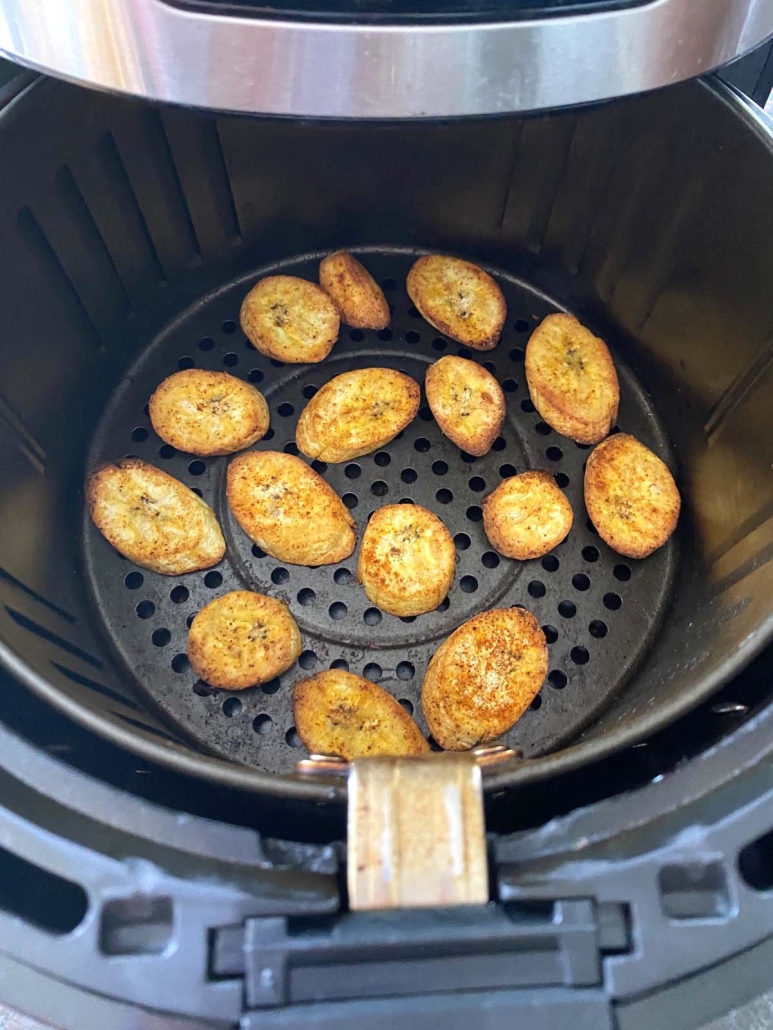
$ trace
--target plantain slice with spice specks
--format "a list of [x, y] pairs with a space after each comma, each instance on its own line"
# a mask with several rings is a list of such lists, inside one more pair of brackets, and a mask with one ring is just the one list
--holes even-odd
[[443, 434], [465, 452], [480, 457], [488, 453], [503, 424], [506, 407], [504, 394], [498, 382], [490, 372], [475, 362], [458, 356], [447, 355], [430, 365], [425, 376], [425, 389], [429, 406]]
[[314, 395], [300, 415], [296, 429], [296, 445], [307, 457], [333, 463], [348, 461], [378, 449], [393, 440], [416, 416], [420, 400], [420, 386], [406, 373], [386, 368], [364, 368], [340, 374], [329, 381]]
[[380, 755], [401, 756], [422, 754], [429, 751], [429, 746], [415, 722], [395, 699], [384, 689], [363, 677], [341, 670], [329, 670], [301, 681], [294, 686], [292, 700], [295, 726], [303, 743], [311, 753], [336, 756], [349, 760], [360, 757]]
[[233, 591], [215, 599], [199, 611], [192, 622], [188, 638], [187, 653], [192, 668], [196, 675], [212, 686], [232, 690], [243, 689], [265, 683], [284, 672], [294, 664], [301, 652], [301, 633], [286, 605], [280, 601], [251, 591]]
[[473, 617], [453, 632], [434, 654], [430, 662], [422, 685], [421, 704], [430, 732], [439, 745], [447, 750], [464, 750], [495, 740], [513, 726], [539, 691], [548, 671], [548, 650], [545, 636], [535, 617], [524, 608], [492, 609]]
[[187, 369], [173, 374], [161, 383], [150, 398], [149, 413], [153, 428], [162, 440], [181, 451], [202, 456], [226, 455], [249, 447], [267, 433], [270, 419], [268, 406], [262, 394], [253, 386], [227, 373], [200, 369]]
[[370, 601], [389, 614], [403, 617], [420, 615], [435, 609], [448, 595], [454, 576], [456, 555], [452, 536], [438, 516], [420, 505], [398, 504], [383, 507], [375, 512], [366, 527], [360, 550], [357, 574]]
[[592, 451], [587, 463], [584, 484], [585, 501], [588, 513], [601, 538], [616, 552], [636, 559], [645, 558], [666, 543], [676, 528], [681, 506], [680, 494], [669, 469], [652, 451], [631, 435], [620, 433], [607, 438]]
[[226, 492], [228, 503], [239, 525], [257, 545], [280, 561], [301, 565], [316, 566], [339, 562], [351, 554], [356, 544], [355, 523], [343, 502], [330, 485], [301, 459], [292, 455], [271, 451], [251, 451], [234, 458], [227, 469]]
[[547, 316], [531, 335], [525, 351], [525, 371], [532, 401], [545, 422], [558, 432], [580, 443], [595, 444], [608, 435], [617, 418], [619, 402], [619, 386], [616, 371], [606, 343], [592, 333], [571, 315], [558, 313]]
[[456, 257], [435, 254], [419, 258], [410, 269], [406, 284], [408, 294], [424, 319], [443, 334], [474, 349], [489, 350], [497, 346], [507, 314], [506, 303], [500, 287], [490, 275], [477, 265]]
[[332, 300], [318, 285], [293, 276], [277, 275], [263, 278], [252, 288], [244, 299], [240, 311], [240, 324], [248, 339], [258, 351], [272, 359], [288, 363], [317, 363], [326, 358], [337, 340], [340, 326], [339, 312]]

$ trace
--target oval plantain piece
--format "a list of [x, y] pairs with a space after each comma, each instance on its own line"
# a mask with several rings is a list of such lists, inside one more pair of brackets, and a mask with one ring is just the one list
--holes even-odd
[[570, 503], [548, 472], [537, 470], [531, 470], [504, 480], [482, 503], [484, 529], [489, 540], [496, 550], [508, 557], [520, 560], [534, 559], [543, 556], [564, 540], [570, 531], [573, 521], [573, 513]]
[[174, 374], [163, 381], [150, 398], [149, 413], [153, 428], [162, 440], [181, 451], [203, 456], [225, 455], [247, 448], [264, 436], [270, 425], [269, 409], [264, 397], [255, 387], [227, 373], [197, 369], [187, 369]]
[[465, 750], [494, 740], [509, 730], [528, 707], [540, 689], [548, 670], [548, 651], [545, 636], [534, 616], [522, 608], [508, 608], [483, 612], [460, 626], [437, 650], [430, 662], [422, 685], [421, 704], [430, 732], [439, 745], [447, 750]]
[[619, 386], [616, 371], [605, 342], [594, 335], [573, 316], [565, 314], [553, 314], [546, 317], [531, 335], [525, 351], [525, 368], [531, 399], [544, 421], [561, 434], [580, 443], [595, 444], [608, 435], [617, 418], [619, 402]]
[[356, 544], [355, 524], [343, 502], [323, 478], [297, 457], [273, 451], [251, 451], [237, 457], [228, 466], [226, 488], [227, 500], [239, 525], [258, 546], [280, 561], [300, 565], [315, 566], [339, 562], [352, 553]]
[[503, 424], [506, 406], [504, 394], [498, 382], [490, 372], [471, 360], [450, 355], [441, 358], [428, 367], [425, 379], [425, 389], [429, 406], [443, 434], [464, 451], [478, 457], [488, 453]]
[[272, 359], [288, 363], [313, 363], [322, 361], [327, 357], [338, 337], [340, 322], [338, 310], [332, 300], [318, 285], [293, 276], [277, 275], [261, 279], [245, 297], [240, 310], [240, 324], [247, 337], [257, 350]]
[[449, 530], [434, 513], [419, 505], [397, 504], [379, 508], [367, 524], [360, 549], [357, 574], [369, 600], [387, 613], [398, 616], [416, 616], [433, 610], [445, 599], [451, 587], [455, 570], [455, 546]]
[[497, 345], [506, 317], [506, 303], [501, 290], [493, 278], [481, 268], [462, 259], [441, 255], [430, 255], [418, 259], [409, 272], [406, 285], [409, 296], [424, 319], [443, 334], [474, 349], [489, 350]]
[[89, 478], [86, 493], [89, 512], [97, 528], [122, 555], [140, 566], [165, 575], [177, 575], [210, 567], [222, 559], [227, 548], [214, 511], [186, 486], [165, 472], [137, 458], [126, 458], [114, 464], [106, 464], [96, 469]]
[[680, 494], [669, 469], [650, 449], [630, 435], [619, 433], [606, 439], [593, 450], [587, 462], [584, 484], [585, 503], [589, 515], [601, 538], [615, 551], [632, 558], [645, 558], [666, 543], [676, 528], [681, 506]]
[[367, 679], [345, 671], [329, 670], [301, 681], [294, 686], [292, 698], [294, 721], [299, 736], [310, 753], [335, 756], [349, 760], [360, 757], [378, 755], [399, 756], [416, 755], [428, 752], [429, 746], [415, 722], [389, 693]]
[[250, 591], [233, 591], [213, 600], [198, 612], [191, 625], [187, 645], [187, 654], [194, 673], [211, 686], [232, 690], [243, 689], [265, 683], [289, 669], [296, 661], [301, 651], [301, 633], [286, 605], [275, 599]]
[[340, 251], [325, 257], [320, 264], [319, 275], [320, 286], [331, 298], [338, 309], [342, 322], [356, 328], [384, 329], [389, 325], [390, 315], [388, 304], [382, 290], [364, 266], [351, 253]]
[[314, 395], [300, 415], [296, 430], [296, 443], [303, 455], [338, 464], [369, 453], [393, 440], [415, 417], [420, 404], [420, 386], [405, 373], [385, 368], [364, 368], [340, 374], [328, 382]]

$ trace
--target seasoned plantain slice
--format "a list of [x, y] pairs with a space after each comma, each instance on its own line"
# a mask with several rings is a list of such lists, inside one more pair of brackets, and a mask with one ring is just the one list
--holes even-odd
[[222, 559], [226, 549], [225, 541], [214, 513], [207, 504], [182, 483], [165, 472], [135, 457], [98, 467], [89, 477], [86, 493], [89, 512], [98, 529], [119, 552], [134, 563], [164, 575], [177, 575], [210, 567]]
[[578, 322], [572, 315], [553, 314], [546, 317], [533, 333], [526, 347], [525, 368], [531, 399], [543, 419], [558, 432], [580, 443], [594, 444], [607, 437], [617, 418], [619, 401], [619, 387], [616, 371], [606, 344]]
[[439, 745], [447, 750], [465, 750], [494, 740], [512, 727], [538, 693], [548, 671], [548, 650], [544, 634], [533, 614], [519, 608], [490, 610], [475, 616], [454, 631], [435, 653], [429, 664], [422, 687], [421, 704], [430, 732]]
[[224, 455], [247, 448], [264, 436], [269, 427], [269, 409], [264, 397], [255, 387], [227, 373], [193, 368], [173, 374], [160, 384], [150, 399], [149, 414], [154, 430], [164, 441], [179, 450], [202, 456]]
[[344, 504], [328, 483], [302, 460], [292, 455], [269, 451], [251, 451], [236, 457], [228, 467], [226, 488], [227, 500], [239, 525], [257, 545], [279, 560], [293, 564], [315, 566], [339, 562], [353, 553], [356, 540], [353, 520]]
[[288, 363], [314, 363], [325, 360], [339, 336], [340, 320], [338, 310], [328, 295], [316, 284], [291, 276], [277, 275], [261, 279], [245, 297], [240, 309], [240, 323], [245, 334], [256, 349], [270, 358]]
[[449, 355], [438, 360], [428, 368], [425, 379], [425, 389], [429, 406], [442, 432], [455, 444], [468, 453], [478, 457], [486, 454], [499, 434], [505, 415], [505, 397], [500, 385], [490, 372], [471, 360]]
[[497, 345], [506, 317], [506, 303], [501, 290], [493, 278], [481, 268], [462, 259], [440, 255], [430, 255], [418, 259], [411, 268], [407, 280], [407, 291], [414, 304], [424, 318], [441, 333], [474, 349], [489, 350]]
[[301, 652], [301, 637], [299, 629], [287, 606], [278, 600], [250, 591], [233, 591], [213, 600], [198, 612], [191, 625], [187, 645], [187, 654], [194, 673], [211, 686], [232, 690], [242, 689], [265, 683], [284, 672], [294, 664]]
[[483, 523], [487, 537], [496, 550], [507, 557], [526, 560], [543, 556], [564, 540], [571, 529], [573, 518], [571, 505], [550, 474], [544, 471], [532, 470], [504, 480], [483, 502]]
[[389, 325], [390, 317], [389, 307], [382, 290], [364, 266], [351, 253], [340, 251], [325, 257], [320, 265], [319, 276], [320, 286], [332, 299], [339, 311], [341, 319], [347, 325], [357, 328], [384, 329]]
[[396, 504], [383, 507], [374, 513], [364, 532], [358, 562], [358, 577], [370, 601], [387, 613], [398, 616], [415, 616], [434, 610], [447, 596], [453, 580], [455, 568], [455, 547], [450, 532], [436, 515], [419, 505]]
[[367, 679], [345, 671], [330, 670], [301, 681], [294, 687], [292, 700], [295, 725], [302, 742], [311, 753], [337, 756], [349, 760], [359, 757], [377, 755], [402, 756], [426, 753], [430, 750], [417, 725], [397, 701], [383, 689]]
[[615, 551], [632, 558], [645, 558], [666, 543], [676, 528], [681, 506], [680, 494], [668, 468], [651, 450], [630, 435], [621, 433], [607, 438], [592, 451], [587, 463], [584, 484], [585, 501], [588, 513], [601, 538]]
[[338, 375], [323, 386], [313, 397], [300, 415], [296, 430], [296, 443], [301, 452], [309, 457], [335, 463], [347, 461], [378, 449], [396, 437], [415, 417], [419, 407], [420, 389], [417, 383], [405, 373], [385, 368], [364, 368]]

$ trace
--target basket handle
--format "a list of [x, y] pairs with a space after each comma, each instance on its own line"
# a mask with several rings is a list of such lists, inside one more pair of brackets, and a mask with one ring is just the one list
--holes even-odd
[[349, 763], [323, 756], [313, 756], [298, 765], [302, 774], [348, 773], [347, 876], [350, 909], [354, 911], [485, 904], [490, 899], [481, 767], [514, 758], [515, 753], [499, 745], [463, 753], [443, 753], [404, 758], [386, 757], [358, 758]]

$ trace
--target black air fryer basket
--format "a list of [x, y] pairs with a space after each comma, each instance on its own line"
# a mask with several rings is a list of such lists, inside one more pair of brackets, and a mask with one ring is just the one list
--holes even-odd
[[[17, 98], [4, 117], [5, 186], [0, 203], [0, 296], [5, 342], [0, 352], [3, 434], [0, 643], [8, 670], [48, 701], [99, 734], [156, 762], [250, 791], [323, 800], [331, 789], [292, 775], [301, 750], [288, 702], [293, 683], [313, 670], [344, 666], [381, 684], [423, 723], [418, 696], [428, 658], [451, 629], [485, 608], [521, 604], [536, 613], [550, 642], [550, 674], [539, 696], [504, 741], [525, 754], [488, 780], [496, 788], [554, 774], [637, 741], [689, 709], [744, 665], [769, 637], [773, 626], [768, 537], [773, 496], [769, 348], [770, 155], [769, 137], [727, 89], [693, 82], [664, 93], [535, 118], [367, 125], [248, 119], [161, 108], [43, 81]], [[305, 401], [334, 373], [381, 362], [422, 379], [428, 363], [445, 353], [468, 353], [424, 323], [406, 297], [405, 275], [416, 255], [432, 249], [458, 253], [488, 266], [506, 293], [509, 320], [496, 350], [470, 355], [495, 373], [507, 394], [507, 420], [489, 455], [476, 461], [443, 438], [426, 406], [396, 442], [346, 466], [313, 465], [342, 496], [362, 530], [370, 513], [383, 503], [423, 503], [442, 517], [457, 540], [458, 571], [451, 593], [437, 611], [413, 620], [389, 616], [370, 605], [354, 581], [354, 560], [315, 569], [285, 566], [253, 547], [229, 515], [222, 490], [227, 459], [195, 460], [162, 444], [149, 425], [146, 402], [160, 380], [180, 368], [224, 369], [261, 386], [271, 406], [271, 431], [257, 446], [294, 452], [294, 426]], [[678, 532], [669, 545], [642, 563], [622, 559], [601, 542], [583, 512], [582, 481], [587, 450], [552, 432], [533, 409], [525, 383], [522, 354], [534, 325], [553, 310], [570, 310], [609, 342], [622, 379], [619, 428], [644, 440], [673, 467], [685, 501]], [[84, 514], [83, 483], [89, 467], [131, 453], [155, 463], [194, 488], [215, 508], [227, 536], [228, 556], [216, 569], [172, 579], [137, 569], [110, 548]], [[248, 345], [237, 323], [241, 298], [258, 277], [278, 270], [314, 279], [320, 254], [342, 246], [354, 249], [384, 287], [393, 310], [386, 331], [344, 331], [330, 358], [321, 365], [282, 367]], [[240, 585], [286, 599], [303, 632], [304, 651], [296, 668], [264, 687], [230, 695], [197, 681], [185, 658], [186, 627], [205, 601]], [[575, 507], [575, 526], [567, 541], [542, 560], [519, 563], [498, 557], [482, 533], [480, 501], [503, 477], [534, 467], [551, 470]]]

